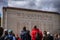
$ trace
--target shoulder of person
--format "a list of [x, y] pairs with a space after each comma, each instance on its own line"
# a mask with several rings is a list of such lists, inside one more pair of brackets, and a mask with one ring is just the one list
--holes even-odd
[[0, 40], [3, 40], [4, 38], [5, 37], [0, 37]]

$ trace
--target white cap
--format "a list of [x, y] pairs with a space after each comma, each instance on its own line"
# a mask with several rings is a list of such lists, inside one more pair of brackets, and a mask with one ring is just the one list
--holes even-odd
[[4, 31], [7, 31], [7, 29], [4, 29]]
[[11, 28], [10, 30], [9, 28], [8, 32], [12, 32]]
[[47, 32], [47, 34], [50, 34], [50, 32]]

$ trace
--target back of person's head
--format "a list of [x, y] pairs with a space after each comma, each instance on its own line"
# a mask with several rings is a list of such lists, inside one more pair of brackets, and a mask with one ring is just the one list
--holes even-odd
[[8, 29], [4, 29], [4, 33], [6, 31], [8, 31]]
[[5, 35], [8, 35], [8, 31], [5, 31]]
[[16, 34], [12, 33], [13, 36], [16, 36], [14, 35]]
[[47, 35], [51, 35], [50, 32], [47, 32]]
[[30, 33], [29, 29], [28, 31], [27, 31], [29, 35]]
[[47, 34], [47, 31], [45, 31], [43, 32]]
[[58, 37], [58, 34], [56, 34], [56, 37]]
[[34, 28], [37, 29], [37, 26], [35, 24]]
[[12, 34], [13, 32], [10, 28], [8, 31], [9, 34]]
[[23, 30], [26, 31], [26, 27], [24, 25]]
[[2, 35], [4, 30], [1, 26], [0, 29], [0, 38]]
[[8, 31], [9, 30], [5, 29], [4, 30], [5, 35], [8, 35]]
[[44, 35], [47, 35], [47, 31], [44, 31]]

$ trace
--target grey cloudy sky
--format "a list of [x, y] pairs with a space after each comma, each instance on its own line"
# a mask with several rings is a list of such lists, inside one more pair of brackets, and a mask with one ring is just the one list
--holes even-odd
[[28, 8], [41, 10], [48, 11], [52, 11], [59, 12], [60, 10], [60, 0], [19, 0], [21, 1], [17, 0], [18, 1], [14, 0], [12, 1], [10, 0], [8, 3], [9, 6], [16, 7]]
[[51, 11], [60, 12], [60, 0], [0, 0], [0, 11], [2, 14], [2, 7], [5, 6], [17, 7], [22, 8], [27, 8], [34, 9], [47, 11]]

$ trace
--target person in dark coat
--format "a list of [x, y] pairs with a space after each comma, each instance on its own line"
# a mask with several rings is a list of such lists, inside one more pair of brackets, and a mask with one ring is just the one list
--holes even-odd
[[0, 40], [3, 40], [3, 37], [2, 37], [4, 29], [1, 27], [0, 28]]
[[47, 32], [47, 39], [50, 40], [54, 40], [53, 36], [49, 33], [51, 32]]
[[20, 36], [22, 40], [28, 40], [29, 37], [28, 36], [29, 32], [28, 34], [28, 30], [26, 30], [26, 27], [23, 27], [23, 31], [22, 29]]
[[6, 29], [4, 29], [4, 34], [3, 39], [5, 40], [9, 40], [7, 39], [8, 37], [8, 30]]
[[31, 40], [30, 30], [29, 32], [28, 30], [27, 36], [27, 40]]
[[43, 40], [48, 40], [47, 35], [47, 31], [44, 31]]
[[8, 32], [8, 39], [11, 40], [16, 40], [16, 39], [15, 35], [11, 29], [9, 29]]
[[44, 35], [43, 40], [53, 40], [54, 39], [52, 35], [51, 36], [50, 32], [44, 31]]

